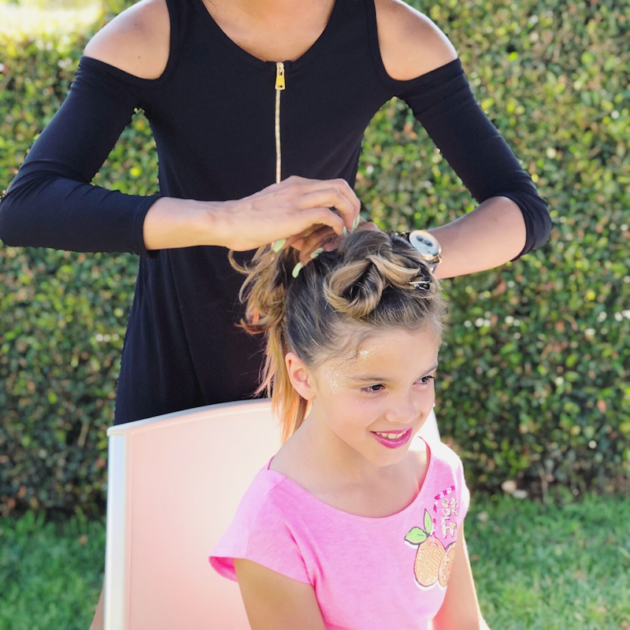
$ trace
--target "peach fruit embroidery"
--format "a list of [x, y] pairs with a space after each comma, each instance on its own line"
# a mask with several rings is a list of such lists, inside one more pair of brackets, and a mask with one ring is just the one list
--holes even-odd
[[[424, 519], [424, 528], [416, 527], [412, 528], [405, 538], [406, 542], [413, 546], [418, 546], [414, 566], [414, 573], [418, 585], [423, 588], [430, 588], [437, 582], [442, 588], [446, 588], [451, 571], [455, 553], [455, 542], [451, 542], [445, 549], [443, 544], [435, 535], [434, 527], [436, 519], [432, 517], [428, 510], [425, 510]], [[446, 531], [453, 537], [457, 527], [457, 523], [448, 523], [449, 515], [446, 519]], [[456, 514], [456, 510], [449, 513]]]

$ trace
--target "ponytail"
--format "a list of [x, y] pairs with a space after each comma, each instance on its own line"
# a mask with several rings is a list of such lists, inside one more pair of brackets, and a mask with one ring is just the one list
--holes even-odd
[[290, 348], [287, 343], [285, 329], [285, 314], [289, 282], [293, 280], [291, 272], [298, 260], [297, 252], [291, 249], [275, 253], [269, 246], [258, 249], [249, 267], [241, 267], [230, 255], [230, 261], [235, 269], [247, 274], [238, 296], [246, 306], [245, 318], [240, 325], [251, 334], [266, 334], [265, 358], [261, 373], [261, 382], [255, 394], [266, 392], [272, 399], [272, 409], [282, 423], [282, 442], [286, 441], [302, 423], [308, 412], [308, 402], [300, 396], [291, 383], [284, 359]]

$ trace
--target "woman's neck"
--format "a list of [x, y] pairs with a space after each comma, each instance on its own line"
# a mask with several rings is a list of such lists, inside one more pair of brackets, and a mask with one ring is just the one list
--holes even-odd
[[203, 0], [212, 11], [213, 8], [224, 12], [228, 10], [255, 20], [265, 21], [275, 16], [302, 15], [310, 12], [312, 13], [321, 12], [322, 8], [333, 4], [330, 0]]
[[267, 61], [285, 61], [297, 59], [309, 49], [325, 29], [334, 5], [334, 0], [203, 0], [208, 11], [215, 21], [228, 37], [242, 48], [254, 56]]

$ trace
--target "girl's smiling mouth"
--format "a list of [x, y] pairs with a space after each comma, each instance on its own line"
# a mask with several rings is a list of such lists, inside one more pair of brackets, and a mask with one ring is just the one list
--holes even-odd
[[372, 434], [378, 442], [385, 446], [385, 447], [393, 449], [398, 448], [406, 444], [409, 440], [413, 431], [409, 427], [407, 430], [401, 431], [393, 431], [381, 432], [371, 431]]

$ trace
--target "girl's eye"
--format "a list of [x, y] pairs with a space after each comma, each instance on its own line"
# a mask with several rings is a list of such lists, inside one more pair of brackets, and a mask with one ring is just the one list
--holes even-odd
[[379, 384], [361, 388], [361, 391], [369, 394], [370, 393], [375, 393], [381, 390], [384, 386], [385, 385]]
[[427, 375], [429, 376], [422, 377], [419, 382], [424, 385], [426, 385], [430, 383], [431, 381], [435, 379], [435, 376], [433, 375]]

